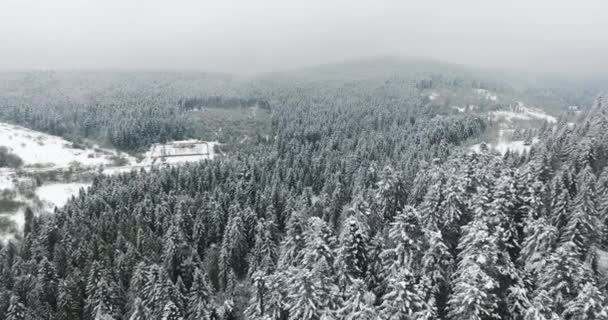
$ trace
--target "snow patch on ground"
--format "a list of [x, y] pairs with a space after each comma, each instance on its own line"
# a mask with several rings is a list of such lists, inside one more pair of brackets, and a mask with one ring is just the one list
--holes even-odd
[[23, 230], [25, 222], [25, 211], [27, 207], [30, 207], [36, 215], [53, 213], [55, 208], [62, 208], [72, 196], [77, 196], [81, 188], [85, 189], [89, 187], [90, 183], [54, 183], [40, 186], [34, 191], [38, 201], [34, 201], [34, 199], [26, 199], [19, 195], [14, 199], [24, 203], [24, 205], [20, 206], [16, 211], [0, 214], [0, 218], [13, 224], [6, 230], [0, 230], [0, 242], [6, 242], [15, 239], [16, 234]]
[[14, 175], [11, 170], [7, 169], [0, 169], [0, 192], [4, 190], [11, 190], [15, 188], [14, 179], [15, 179]]
[[[13, 213], [4, 214], [0, 214], [0, 219], [5, 220], [12, 222], [13, 226], [16, 230], [23, 230], [23, 226], [25, 225], [25, 217], [24, 213], [25, 209], [21, 207], [17, 212]], [[12, 232], [0, 232], [0, 243], [5, 243], [11, 240], [15, 239], [15, 234]]]
[[[498, 142], [494, 143], [485, 143], [488, 149], [496, 151], [503, 155], [507, 153], [508, 151], [520, 154], [522, 154], [525, 152], [529, 152], [533, 144], [537, 143], [540, 140], [537, 138], [532, 138], [532, 144], [526, 144], [524, 140], [517, 140], [511, 141], [504, 136], [507, 135], [512, 134], [513, 130], [511, 129], [501, 129], [499, 132]], [[476, 153], [481, 152], [481, 143], [470, 146], [470, 150]]]
[[63, 207], [72, 196], [77, 196], [81, 188], [87, 189], [91, 184], [85, 183], [55, 183], [41, 186], [36, 190], [36, 194], [40, 200], [44, 203], [47, 208], [52, 210], [56, 207]]
[[428, 97], [428, 99], [432, 101], [437, 99], [439, 96], [439, 94], [435, 92], [432, 92]]
[[599, 273], [604, 279], [608, 279], [608, 251], [603, 250], [598, 248], [595, 248], [596, 254], [596, 266]]
[[487, 100], [496, 101], [498, 100], [498, 96], [495, 94], [485, 89], [475, 89], [475, 91], [478, 95], [482, 96]]
[[575, 112], [575, 113], [579, 113], [580, 111], [580, 107], [575, 105], [568, 106], [568, 111]]
[[[523, 141], [512, 141], [508, 142], [500, 142], [493, 144], [489, 143], [485, 143], [490, 150], [494, 150], [498, 152], [503, 155], [507, 153], [507, 151], [516, 152], [514, 153], [522, 154], [530, 151], [531, 145], [525, 145]], [[481, 153], [481, 144], [476, 144], [471, 146], [470, 145], [470, 150], [476, 153]]]

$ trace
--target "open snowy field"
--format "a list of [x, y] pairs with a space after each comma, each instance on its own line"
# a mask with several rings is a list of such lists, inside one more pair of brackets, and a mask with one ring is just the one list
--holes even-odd
[[[4, 199], [13, 203], [18, 203], [18, 206], [0, 212], [0, 219], [4, 226], [0, 230], [0, 241], [13, 240], [15, 230], [22, 230], [23, 226], [25, 208], [30, 206], [37, 214], [53, 212], [54, 208], [64, 206], [71, 197], [77, 195], [81, 189], [86, 189], [91, 184], [85, 181], [45, 182], [38, 186], [31, 174], [65, 170], [77, 166], [81, 172], [102, 172], [108, 175], [118, 174], [134, 170], [145, 169], [155, 166], [170, 166], [210, 159], [216, 156], [215, 147], [219, 142], [207, 142], [196, 140], [175, 141], [164, 144], [156, 144], [143, 154], [143, 159], [138, 161], [135, 157], [115, 150], [98, 148], [75, 148], [71, 142], [59, 137], [39, 132], [15, 125], [0, 123], [0, 146], [4, 146], [23, 160], [23, 165], [20, 169], [0, 168], [0, 200]], [[21, 193], [21, 185], [32, 186], [33, 194], [25, 195]], [[117, 157], [122, 158], [126, 164], [118, 166], [114, 164]]]
[[532, 120], [536, 119], [541, 120], [545, 120], [550, 123], [557, 123], [557, 118], [548, 114], [543, 111], [539, 109], [527, 107], [521, 102], [517, 102], [517, 104], [508, 111], [504, 110], [490, 112], [492, 120], [497, 121], [504, 121], [511, 122], [514, 120]]
[[474, 89], [474, 90], [478, 95], [483, 97], [487, 100], [496, 101], [498, 100], [498, 96], [494, 93], [485, 89]]
[[59, 137], [39, 132], [18, 126], [4, 123], [0, 123], [0, 146], [6, 146], [13, 153], [19, 156], [23, 161], [25, 166], [41, 166], [55, 168], [67, 167], [76, 163], [86, 167], [105, 165], [112, 165], [112, 157], [120, 156], [132, 161], [133, 159], [126, 154], [112, 150], [97, 148], [86, 148], [82, 149], [73, 147], [73, 143]]
[[43, 185], [36, 190], [36, 194], [40, 201], [50, 210], [52, 210], [56, 207], [60, 207], [64, 206], [71, 197], [78, 195], [81, 188], [84, 189], [88, 188], [90, 184], [86, 183], [54, 183], [52, 184]]
[[[486, 143], [486, 145], [490, 150], [494, 150], [498, 152], [503, 155], [509, 151], [515, 153], [522, 154], [525, 152], [529, 152], [532, 146], [533, 145], [526, 145], [522, 139], [518, 141], [500, 141], [496, 143]], [[481, 150], [481, 144], [477, 144], [470, 146], [471, 151], [479, 153]], [[536, 137], [533, 141], [533, 144], [537, 142]]]
[[[150, 147], [148, 151], [143, 154], [143, 158], [139, 162], [131, 161], [128, 165], [122, 166], [109, 166], [103, 167], [101, 171], [105, 174], [111, 175], [129, 172], [133, 170], [147, 169], [153, 166], [172, 166], [179, 165], [191, 162], [196, 162], [204, 160], [212, 160], [218, 155], [215, 147], [221, 143], [214, 141], [201, 141], [193, 139], [187, 140], [173, 141], [163, 144], [156, 144]], [[190, 147], [176, 147], [176, 146], [193, 145]]]

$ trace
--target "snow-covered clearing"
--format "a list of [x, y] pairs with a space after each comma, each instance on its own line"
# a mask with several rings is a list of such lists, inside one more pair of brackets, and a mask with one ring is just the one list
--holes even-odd
[[[0, 219], [9, 221], [12, 223], [15, 230], [23, 230], [23, 226], [25, 225], [25, 216], [24, 214], [25, 208], [19, 208], [17, 212], [13, 213], [4, 214], [0, 214]], [[15, 238], [15, 233], [10, 230], [0, 230], [0, 242], [4, 243]]]
[[451, 106], [451, 108], [457, 110], [457, 111], [462, 113], [466, 111], [466, 108], [464, 107], [455, 106]]
[[[62, 138], [10, 124], [0, 123], [0, 146], [5, 146], [24, 161], [23, 165], [20, 169], [0, 168], [0, 196], [7, 200], [19, 202], [19, 207], [0, 214], [0, 218], [6, 225], [0, 229], [0, 241], [15, 239], [15, 230], [23, 229], [25, 208], [29, 207], [37, 214], [52, 213], [55, 207], [63, 207], [71, 197], [78, 195], [81, 188], [87, 189], [90, 183], [74, 181], [45, 183], [38, 187], [34, 176], [49, 172], [64, 172], [71, 168], [78, 168], [78, 172], [84, 173], [99, 172], [110, 175], [144, 169], [148, 169], [153, 166], [171, 166], [208, 159], [215, 159], [215, 146], [220, 143], [195, 140], [174, 141], [163, 144], [155, 144], [143, 156], [141, 161], [130, 155], [114, 150], [96, 147], [88, 148], [75, 148], [74, 144]], [[122, 158], [125, 165], [115, 166], [116, 158]], [[24, 185], [34, 194], [21, 194]]]
[[14, 180], [16, 179], [14, 173], [14, 171], [9, 169], [0, 168], [0, 192], [4, 190], [11, 190], [15, 188]]
[[516, 106], [512, 106], [507, 112], [506, 110], [494, 111], [490, 113], [491, 116], [494, 121], [499, 121], [504, 120], [511, 123], [513, 119], [521, 120], [531, 120], [536, 119], [545, 120], [551, 123], [556, 123], [557, 119], [553, 116], [550, 115], [539, 109], [526, 107], [522, 102], [517, 102]]
[[[494, 144], [486, 143], [486, 145], [490, 150], [494, 150], [498, 152], [503, 155], [507, 153], [507, 151], [516, 152], [514, 153], [522, 154], [530, 151], [531, 145], [525, 145], [524, 141], [512, 141], [508, 142], [499, 142]], [[481, 144], [476, 144], [469, 147], [472, 151], [477, 153], [481, 152]]]
[[457, 111], [463, 113], [468, 110], [470, 111], [474, 111], [478, 109], [478, 106], [472, 104], [465, 107], [453, 106], [449, 107]]
[[131, 159], [127, 154], [100, 148], [74, 148], [72, 143], [62, 138], [55, 136], [35, 131], [19, 126], [4, 123], [0, 123], [0, 146], [6, 146], [13, 153], [19, 156], [23, 161], [25, 166], [30, 166], [34, 165], [57, 168], [67, 167], [76, 163], [86, 167], [104, 165], [110, 165], [112, 162], [112, 157], [119, 156]]
[[43, 203], [45, 207], [51, 210], [55, 207], [60, 207], [64, 206], [71, 197], [78, 195], [80, 188], [86, 189], [91, 184], [85, 183], [52, 183], [54, 184], [43, 185], [36, 190], [36, 194]]
[[[524, 140], [517, 140], [511, 141], [507, 138], [505, 138], [505, 133], [510, 133], [513, 129], [501, 129], [499, 132], [498, 142], [494, 143], [485, 143], [488, 149], [496, 151], [503, 155], [510, 151], [515, 153], [522, 154], [525, 152], [529, 152], [533, 144], [537, 143], [539, 141], [538, 138], [533, 138], [532, 143], [527, 145]], [[470, 146], [470, 150], [477, 153], [481, 152], [481, 143]]]
[[498, 100], [498, 96], [495, 94], [485, 89], [475, 89], [475, 92], [479, 95], [483, 97], [487, 100], [496, 101]]

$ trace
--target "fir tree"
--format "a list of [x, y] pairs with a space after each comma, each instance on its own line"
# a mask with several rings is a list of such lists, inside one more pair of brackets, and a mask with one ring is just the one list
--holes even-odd
[[24, 305], [20, 302], [18, 297], [14, 295], [10, 297], [10, 302], [7, 313], [6, 318], [6, 320], [25, 320], [26, 318], [26, 309]]
[[375, 305], [374, 306], [375, 299], [374, 295], [366, 290], [366, 284], [361, 280], [355, 279], [346, 291], [345, 295], [347, 298], [344, 302], [344, 307], [337, 310], [336, 315], [338, 319], [351, 320], [370, 320], [378, 318], [378, 311]]
[[586, 282], [576, 297], [565, 304], [565, 309], [563, 313], [564, 319], [580, 320], [603, 319], [608, 319], [608, 306], [606, 306], [606, 299], [603, 293], [591, 282]]

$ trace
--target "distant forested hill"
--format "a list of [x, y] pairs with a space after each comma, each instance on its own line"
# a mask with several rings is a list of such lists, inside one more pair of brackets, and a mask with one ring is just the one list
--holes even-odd
[[[27, 72], [0, 73], [0, 121], [9, 122], [63, 137], [76, 142], [92, 142], [134, 152], [143, 151], [152, 143], [189, 138], [206, 138], [217, 137], [225, 142], [246, 141], [267, 142], [265, 136], [273, 137], [270, 127], [271, 114], [253, 121], [230, 120], [235, 114], [212, 111], [209, 117], [222, 125], [216, 125], [199, 121], [200, 115], [191, 113], [193, 108], [203, 106], [217, 108], [249, 107], [253, 105], [272, 111], [278, 108], [310, 105], [314, 104], [352, 106], [366, 105], [399, 107], [407, 109], [429, 105], [437, 108], [427, 110], [429, 114], [452, 112], [449, 108], [455, 106], [463, 107], [472, 104], [488, 110], [507, 106], [517, 100], [542, 109], [560, 112], [570, 105], [587, 105], [594, 87], [573, 81], [559, 83], [555, 80], [544, 87], [518, 77], [426, 60], [385, 58], [326, 65], [287, 72], [257, 75], [248, 77], [190, 72], [99, 71]], [[499, 96], [500, 101], [490, 101], [475, 93], [478, 88]], [[228, 129], [241, 125], [251, 129], [231, 131], [218, 136], [219, 128]], [[441, 96], [430, 104], [428, 96]], [[243, 115], [251, 110], [241, 110]]]

